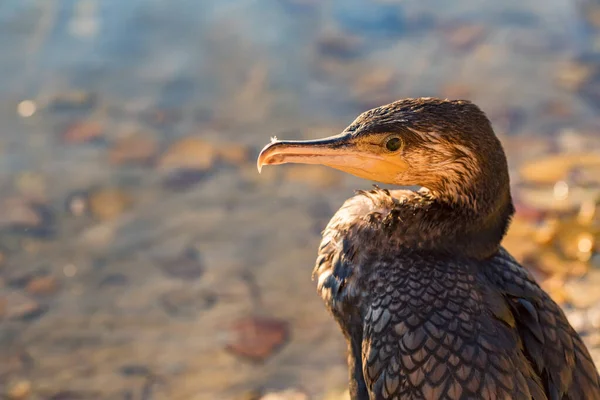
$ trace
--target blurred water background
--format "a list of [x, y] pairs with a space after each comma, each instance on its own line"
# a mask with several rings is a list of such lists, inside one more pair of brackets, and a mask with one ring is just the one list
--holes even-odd
[[596, 360], [600, 360], [600, 225], [597, 210], [600, 187], [600, 2], [588, 0], [507, 0], [500, 2], [425, 0], [1, 0], [0, 5], [0, 325], [0, 393], [9, 399], [343, 399], [347, 380], [344, 340], [315, 292], [310, 276], [321, 231], [338, 206], [356, 190], [372, 184], [319, 166], [287, 166], [256, 173], [255, 156], [269, 138], [315, 138], [340, 132], [361, 111], [405, 97], [428, 96], [471, 99], [487, 112], [508, 153], [518, 213], [505, 244], [565, 309], [573, 325], [582, 333]]

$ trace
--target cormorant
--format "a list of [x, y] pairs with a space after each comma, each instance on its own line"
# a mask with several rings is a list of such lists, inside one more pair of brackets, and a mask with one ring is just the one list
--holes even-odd
[[532, 277], [500, 244], [514, 212], [509, 185], [509, 175], [504, 151], [485, 114], [470, 101], [421, 98], [400, 100], [363, 113], [339, 135], [318, 140], [296, 141], [273, 140], [259, 155], [258, 166], [292, 163], [322, 164], [371, 180], [387, 184], [422, 187], [416, 191], [376, 189], [359, 193], [345, 202], [324, 230], [313, 275], [318, 282], [318, 291], [341, 328], [348, 342], [351, 398], [359, 399], [600, 399], [600, 378], [588, 351], [560, 308], [538, 285]]

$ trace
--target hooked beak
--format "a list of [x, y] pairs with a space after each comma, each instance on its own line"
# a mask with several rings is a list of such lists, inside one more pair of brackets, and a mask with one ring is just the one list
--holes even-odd
[[397, 154], [392, 156], [382, 151], [380, 145], [359, 138], [348, 132], [344, 132], [338, 135], [316, 140], [290, 141], [280, 141], [274, 138], [260, 153], [257, 162], [257, 166], [259, 173], [264, 165], [276, 165], [288, 163], [317, 164], [328, 166], [351, 174], [359, 177], [385, 183], [392, 183], [396, 181], [397, 175], [408, 167]]
[[257, 162], [257, 167], [260, 174], [263, 165], [276, 165], [288, 163], [315, 164], [325, 165], [334, 167], [348, 161], [349, 156], [353, 153], [353, 145], [351, 142], [351, 135], [347, 133], [343, 133], [338, 135], [322, 139], [312, 140], [298, 140], [282, 141], [272, 138], [272, 142], [265, 146], [259, 155]]

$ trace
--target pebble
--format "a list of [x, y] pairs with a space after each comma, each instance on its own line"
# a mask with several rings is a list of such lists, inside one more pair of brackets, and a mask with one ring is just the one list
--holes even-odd
[[4, 199], [2, 206], [0, 209], [0, 227], [4, 227], [17, 226], [26, 228], [39, 226], [42, 222], [42, 217], [36, 208], [32, 203], [21, 197], [14, 197], [10, 198]]
[[206, 171], [194, 169], [178, 169], [168, 174], [162, 181], [163, 188], [169, 191], [174, 191], [178, 192], [187, 190], [209, 177], [209, 173]]
[[23, 100], [18, 104], [17, 108], [17, 112], [21, 117], [26, 118], [33, 116], [37, 110], [37, 106], [35, 102], [31, 100]]
[[72, 215], [76, 217], [80, 217], [88, 213], [89, 209], [89, 197], [87, 193], [83, 192], [75, 192], [68, 195], [65, 202], [65, 207], [67, 211]]
[[19, 192], [24, 196], [30, 199], [43, 200], [46, 190], [44, 177], [39, 174], [34, 172], [29, 171], [25, 171], [18, 174], [16, 178], [15, 184]]
[[62, 137], [65, 142], [76, 144], [85, 143], [99, 139], [104, 135], [104, 128], [101, 123], [94, 121], [80, 121], [72, 124], [64, 131]]
[[109, 159], [110, 163], [118, 165], [125, 164], [148, 164], [153, 160], [158, 151], [158, 144], [154, 139], [140, 134], [136, 134], [121, 139], [115, 142], [109, 151]]
[[163, 153], [158, 162], [158, 167], [163, 170], [186, 169], [207, 170], [211, 168], [216, 160], [217, 152], [214, 146], [206, 141], [197, 137], [186, 137], [175, 142]]
[[97, 102], [97, 95], [93, 93], [81, 90], [73, 90], [56, 94], [49, 98], [47, 102], [50, 109], [57, 110], [63, 110], [87, 108], [93, 107]]
[[201, 293], [197, 291], [188, 289], [181, 288], [163, 294], [160, 298], [160, 303], [167, 314], [174, 317], [193, 317], [199, 312], [209, 310], [217, 303], [217, 296], [213, 293]]
[[238, 356], [257, 362], [261, 362], [267, 359], [289, 339], [288, 324], [284, 321], [277, 319], [263, 317], [252, 316], [241, 318], [232, 325], [231, 330], [235, 338], [227, 347], [227, 350]]
[[8, 386], [7, 395], [8, 399], [12, 399], [17, 400], [26, 399], [30, 395], [32, 387], [31, 382], [27, 380], [19, 380]]
[[[19, 292], [13, 291], [4, 296], [5, 310], [5, 317], [11, 320], [30, 320], [38, 318], [47, 312], [47, 308], [31, 298]], [[0, 298], [0, 302], [2, 302], [2, 298]]]
[[128, 377], [137, 376], [148, 376], [152, 374], [150, 368], [144, 365], [136, 364], [127, 364], [129, 365], [124, 365], [119, 368], [119, 373], [124, 376]]
[[115, 274], [110, 274], [105, 277], [100, 281], [99, 286], [102, 287], [119, 287], [128, 285], [130, 283], [130, 279], [126, 275], [118, 273], [113, 273]]
[[110, 220], [116, 218], [130, 208], [133, 202], [132, 197], [122, 189], [116, 188], [104, 188], [91, 193], [89, 199], [89, 206], [91, 214], [96, 218], [100, 220]]
[[58, 288], [58, 283], [55, 277], [51, 276], [43, 276], [41, 277], [36, 277], [32, 279], [28, 282], [26, 286], [26, 290], [29, 294], [36, 295], [42, 295], [42, 296], [54, 294]]
[[322, 56], [329, 56], [341, 59], [348, 59], [353, 58], [359, 55], [360, 48], [363, 42], [361, 39], [355, 36], [338, 32], [326, 32], [318, 39], [316, 44], [318, 53]]
[[180, 279], [187, 281], [199, 279], [203, 275], [204, 267], [200, 254], [195, 249], [191, 248], [186, 250], [175, 258], [168, 260], [161, 261], [163, 273], [170, 277]]

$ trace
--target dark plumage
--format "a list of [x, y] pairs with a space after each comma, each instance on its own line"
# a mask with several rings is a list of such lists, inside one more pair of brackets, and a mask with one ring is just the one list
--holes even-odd
[[[345, 203], [330, 221], [324, 232], [314, 273], [320, 294], [340, 326], [349, 343], [350, 390], [352, 399], [600, 399], [600, 379], [589, 353], [559, 307], [536, 283], [529, 273], [500, 246], [513, 212], [506, 159], [501, 146], [484, 114], [471, 102], [428, 99], [403, 100], [365, 112], [340, 135], [318, 141], [292, 142], [276, 141], [265, 147], [259, 158], [259, 166], [289, 162], [319, 163], [347, 171], [356, 175], [390, 184], [423, 186], [420, 191], [374, 189], [360, 192]], [[400, 138], [402, 146], [388, 145], [389, 140]]]

